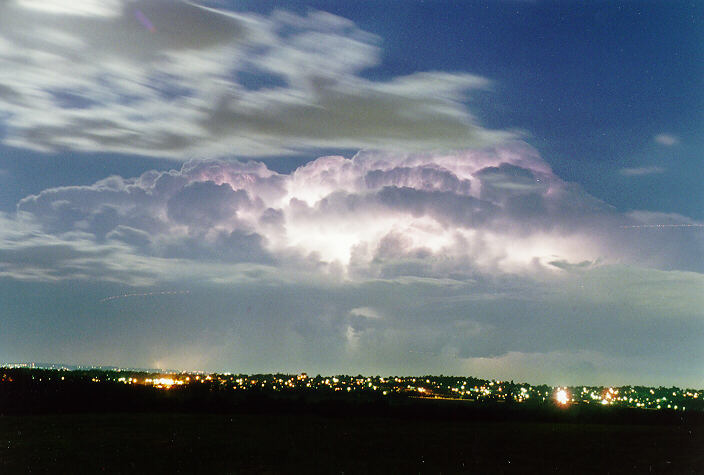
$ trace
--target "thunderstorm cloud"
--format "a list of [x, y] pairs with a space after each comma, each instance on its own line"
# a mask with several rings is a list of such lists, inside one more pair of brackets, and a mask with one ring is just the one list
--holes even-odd
[[[178, 351], [165, 342], [153, 346], [154, 358], [178, 367], [223, 367], [227, 361], [264, 370], [288, 360], [291, 366], [370, 371], [422, 368], [428, 371], [511, 375], [511, 368], [540, 366], [522, 373], [535, 378], [579, 376], [583, 379], [648, 374], [642, 358], [701, 357], [702, 259], [702, 235], [685, 228], [666, 231], [644, 227], [653, 222], [692, 223], [683, 216], [643, 212], [622, 213], [556, 176], [535, 150], [519, 142], [496, 147], [443, 154], [361, 152], [351, 158], [325, 155], [286, 174], [274, 172], [258, 161], [192, 160], [171, 171], [151, 171], [134, 178], [113, 176], [90, 185], [49, 189], [21, 200], [14, 215], [5, 215], [0, 233], [0, 274], [19, 285], [76, 285], [109, 294], [155, 292], [157, 297], [103, 302], [97, 311], [107, 322], [128, 317], [122, 312], [149, 313], [150, 319], [183, 331], [189, 347]], [[163, 289], [188, 289], [187, 295], [158, 294]], [[157, 305], [158, 300], [179, 299], [177, 307]], [[691, 376], [684, 367], [675, 377]], [[134, 327], [150, 335], [142, 322]], [[611, 368], [598, 366], [608, 360]]]
[[[527, 135], [506, 130], [521, 121], [497, 120], [494, 130], [475, 117], [473, 99], [516, 86], [500, 76], [496, 83], [466, 71], [466, 60], [451, 62], [464, 70], [416, 70], [384, 49], [383, 39], [349, 20], [324, 12], [235, 13], [172, 0], [0, 0], [0, 152], [9, 156], [0, 169], [0, 191], [11, 188], [13, 200], [0, 217], [0, 360], [55, 361], [246, 372], [269, 371], [392, 374], [461, 374], [562, 384], [687, 384], [700, 379], [704, 351], [704, 222], [675, 212], [691, 207], [667, 205], [671, 191], [654, 190], [654, 198], [615, 207], [586, 191], [608, 187], [609, 179], [632, 188], [658, 180], [687, 179], [674, 160], [663, 166], [659, 155], [632, 158], [611, 168], [592, 160], [587, 188], [559, 177], [538, 151], [522, 141]], [[112, 163], [125, 158], [141, 163], [136, 173], [114, 165], [112, 177], [71, 169], [70, 178], [41, 185], [42, 164], [59, 156], [70, 165], [109, 157]], [[687, 152], [689, 136], [660, 123], [640, 137], [659, 154]], [[519, 90], [525, 117], [549, 117], [529, 88]], [[565, 85], [557, 108], [595, 102], [569, 94], [584, 88]], [[562, 150], [578, 150], [582, 141], [565, 127]], [[525, 59], [510, 58], [507, 76], [522, 76]], [[582, 164], [578, 153], [549, 162]], [[590, 112], [589, 123], [628, 122], [598, 117]], [[657, 200], [666, 203], [656, 211], [644, 209]]]

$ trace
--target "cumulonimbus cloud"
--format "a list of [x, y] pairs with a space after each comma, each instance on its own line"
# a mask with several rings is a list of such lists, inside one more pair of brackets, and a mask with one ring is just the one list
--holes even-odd
[[[536, 151], [523, 143], [443, 154], [363, 152], [349, 158], [334, 156], [320, 157], [286, 174], [274, 172], [258, 161], [193, 160], [172, 171], [149, 171], [135, 178], [110, 177], [88, 186], [52, 188], [21, 200], [14, 215], [0, 215], [0, 289], [41, 289], [57, 301], [92, 302], [78, 306], [94, 318], [123, 322], [127, 305], [135, 305], [135, 318], [117, 341], [111, 329], [96, 352], [112, 348], [117, 359], [128, 347], [178, 367], [232, 369], [235, 361], [245, 370], [298, 370], [407, 373], [449, 371], [489, 376], [534, 378], [538, 381], [600, 383], [601, 364], [611, 364], [610, 378], [636, 382], [649, 381], [649, 366], [636, 361], [690, 368], [681, 362], [701, 357], [703, 246], [699, 223], [681, 215], [641, 211], [622, 213], [557, 177]], [[11, 329], [35, 311], [53, 312], [16, 299], [14, 306], [0, 309]], [[105, 301], [109, 295], [188, 289], [189, 293], [161, 295], [158, 302]], [[155, 329], [164, 327], [179, 344], [153, 344]], [[698, 368], [681, 369], [678, 381], [690, 381]], [[91, 348], [66, 351], [66, 359], [90, 354]], [[539, 363], [546, 371], [525, 370]]]
[[109, 151], [168, 157], [183, 160], [195, 156], [250, 156], [297, 153], [315, 148], [411, 150], [451, 149], [492, 143], [512, 136], [508, 133], [482, 128], [464, 105], [467, 91], [488, 86], [488, 80], [466, 73], [424, 72], [377, 82], [363, 78], [359, 73], [381, 61], [379, 38], [361, 30], [350, 21], [319, 11], [303, 17], [279, 11], [269, 17], [218, 11], [187, 2], [164, 0], [85, 2], [10, 0], [0, 4], [0, 118], [6, 129], [4, 140], [7, 144], [41, 150]]
[[[311, 161], [288, 174], [275, 173], [260, 162], [204, 160], [186, 162], [179, 170], [147, 172], [136, 178], [109, 177], [92, 185], [49, 189], [20, 201], [12, 235], [6, 234], [5, 252], [29, 252], [25, 246], [63, 246], [77, 251], [47, 260], [47, 265], [63, 268], [59, 275], [70, 277], [73, 269], [84, 269], [102, 255], [105, 262], [121, 261], [121, 274], [131, 262], [136, 273], [158, 274], [164, 263], [189, 259], [214, 266], [246, 264], [342, 273], [349, 278], [393, 278], [406, 276], [463, 279], [478, 275], [521, 274], [575, 270], [597, 262], [631, 262], [661, 268], [699, 269], [701, 262], [690, 255], [702, 242], [692, 233], [675, 236], [641, 232], [637, 225], [652, 214], [644, 213], [623, 214], [556, 176], [535, 150], [519, 142], [498, 147], [445, 154], [362, 152], [351, 158], [328, 156]], [[6, 272], [21, 272], [23, 259], [5, 258]], [[676, 237], [678, 247], [667, 245], [654, 254], [651, 248]], [[33, 237], [27, 240], [19, 230], [27, 228]], [[115, 253], [129, 255], [131, 259], [115, 259]], [[149, 266], [148, 259], [159, 259], [160, 265]]]
[[[123, 1], [11, 0], [0, 2], [0, 111], [5, 143], [44, 150], [110, 151], [172, 157], [250, 156], [297, 152], [320, 147], [370, 149], [351, 158], [326, 155], [283, 175], [256, 161], [192, 160], [170, 171], [149, 171], [138, 177], [108, 177], [91, 185], [48, 189], [20, 201], [14, 214], [0, 214], [1, 348], [5, 355], [80, 361], [114, 358], [113, 363], [147, 367], [147, 356], [173, 367], [251, 371], [450, 372], [547, 381], [603, 384], [603, 373], [618, 381], [646, 382], [655, 363], [663, 375], [679, 371], [681, 381], [699, 381], [701, 370], [690, 361], [701, 361], [703, 242], [700, 223], [684, 216], [643, 211], [621, 212], [556, 176], [534, 148], [505, 140], [510, 134], [481, 127], [464, 104], [466, 92], [490, 86], [485, 79], [462, 73], [425, 72], [375, 82], [362, 74], [381, 60], [380, 40], [344, 19], [316, 11], [305, 16], [276, 12], [269, 17], [218, 12], [189, 3], [160, 0]], [[186, 289], [177, 294], [161, 293], [158, 302], [100, 301], [111, 295], [157, 293], [162, 289]], [[70, 326], [39, 339], [38, 322], [71, 321]], [[81, 327], [91, 336], [77, 343], [67, 330]], [[677, 138], [659, 137], [658, 143], [674, 146]]]

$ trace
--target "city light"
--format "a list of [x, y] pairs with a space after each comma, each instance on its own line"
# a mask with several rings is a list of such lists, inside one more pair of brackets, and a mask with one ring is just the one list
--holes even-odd
[[559, 389], [556, 393], [555, 398], [558, 403], [562, 405], [566, 405], [569, 401], [569, 396], [567, 392], [563, 389]]
[[[300, 374], [246, 374], [187, 372], [150, 372], [125, 368], [102, 369], [98, 367], [83, 368], [72, 370], [65, 368], [40, 368], [32, 364], [15, 363], [1, 365], [6, 371], [14, 368], [38, 372], [28, 377], [38, 383], [55, 381], [64, 385], [73, 381], [85, 381], [95, 384], [121, 384], [135, 386], [148, 386], [158, 390], [173, 390], [197, 386], [206, 387], [209, 391], [232, 390], [245, 391], [249, 390], [282, 392], [309, 391], [339, 392], [351, 396], [358, 394], [388, 396], [393, 394], [420, 399], [449, 399], [480, 403], [513, 403], [535, 407], [550, 404], [565, 408], [586, 405], [620, 408], [628, 407], [648, 410], [695, 411], [704, 410], [704, 390], [690, 388], [629, 386], [616, 387], [602, 386], [589, 386], [559, 387], [464, 377], [430, 376], [417, 377], [342, 375], [328, 376]], [[0, 384], [12, 383], [17, 375], [1, 372]]]

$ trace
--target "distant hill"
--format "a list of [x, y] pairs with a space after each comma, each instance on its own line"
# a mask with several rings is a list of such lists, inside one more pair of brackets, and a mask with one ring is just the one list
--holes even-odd
[[11, 368], [19, 368], [42, 369], [74, 371], [94, 370], [105, 371], [128, 372], [153, 373], [161, 373], [168, 374], [181, 372], [180, 370], [159, 368], [141, 368], [95, 365], [77, 365], [61, 363], [31, 362], [26, 362], [18, 363], [14, 362], [12, 363], [1, 363], [0, 367]]

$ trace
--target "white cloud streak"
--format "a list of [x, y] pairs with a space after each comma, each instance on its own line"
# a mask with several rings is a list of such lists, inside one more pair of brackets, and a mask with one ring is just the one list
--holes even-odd
[[315, 148], [407, 150], [453, 149], [489, 144], [511, 137], [509, 133], [482, 128], [465, 106], [467, 91], [488, 86], [486, 79], [464, 73], [422, 72], [378, 82], [362, 78], [360, 72], [378, 64], [381, 59], [380, 40], [345, 19], [321, 12], [312, 12], [304, 17], [276, 11], [269, 19], [254, 15], [223, 12], [180, 1], [150, 0], [100, 2], [24, 1], [0, 2], [0, 117], [7, 129], [5, 144], [47, 151], [68, 150], [133, 153], [185, 160], [194, 156], [254, 156], [297, 153]]
[[620, 174], [626, 176], [642, 176], [660, 174], [664, 173], [665, 169], [661, 167], [657, 166], [649, 166], [647, 167], [621, 168], [619, 171]]

